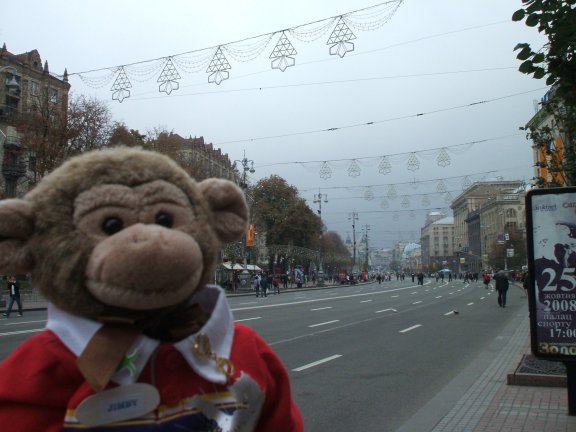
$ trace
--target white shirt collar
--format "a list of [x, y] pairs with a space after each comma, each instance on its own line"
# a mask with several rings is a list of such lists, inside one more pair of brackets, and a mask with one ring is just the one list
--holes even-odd
[[[209, 285], [191, 299], [190, 303], [198, 303], [206, 312], [210, 313], [210, 317], [200, 331], [174, 344], [175, 348], [181, 353], [193, 370], [208, 381], [221, 384], [225, 383], [227, 379], [225, 375], [220, 372], [212, 359], [201, 358], [195, 355], [193, 348], [194, 341], [197, 335], [204, 334], [208, 336], [212, 350], [218, 357], [229, 359], [234, 335], [234, 321], [224, 292], [219, 286]], [[49, 303], [47, 327], [57, 335], [67, 348], [71, 350], [77, 357], [81, 354], [87, 344], [102, 325], [101, 323], [70, 314]], [[127, 368], [119, 369], [111, 379], [118, 384], [125, 385], [134, 383], [161, 342], [141, 334], [128, 351], [128, 355], [135, 353], [132, 372]]]

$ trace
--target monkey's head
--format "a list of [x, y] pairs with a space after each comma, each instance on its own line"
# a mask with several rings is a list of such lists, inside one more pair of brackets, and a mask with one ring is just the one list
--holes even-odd
[[31, 272], [34, 285], [47, 299], [63, 310], [94, 319], [107, 313], [121, 314], [127, 311], [154, 311], [184, 303], [212, 279], [218, 252], [223, 243], [235, 240], [245, 232], [248, 221], [248, 211], [243, 193], [233, 182], [211, 178], [197, 183], [169, 158], [153, 152], [123, 148], [88, 153], [70, 160], [47, 176], [23, 198], [0, 201], [0, 271], [6, 274]]

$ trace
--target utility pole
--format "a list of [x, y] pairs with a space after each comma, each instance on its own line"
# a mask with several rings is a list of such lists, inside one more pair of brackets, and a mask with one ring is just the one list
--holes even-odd
[[[247, 198], [248, 185], [247, 180], [247, 174], [249, 171], [252, 175], [255, 171], [254, 166], [254, 161], [247, 158], [244, 150], [243, 159], [241, 160], [235, 160], [232, 166], [234, 170], [235, 169], [241, 170], [240, 185], [241, 188], [244, 192]], [[243, 240], [243, 269], [239, 277], [240, 283], [243, 288], [249, 287], [250, 285], [251, 276], [248, 270], [247, 265], [247, 247], [246, 234]], [[240, 166], [238, 168], [237, 162]]]
[[322, 265], [323, 257], [323, 236], [322, 213], [322, 202], [326, 203], [328, 202], [326, 194], [322, 194], [319, 189], [319, 193], [314, 195], [314, 200], [313, 202], [319, 205], [318, 213], [320, 218], [320, 235], [319, 258], [319, 267], [317, 277], [317, 286], [324, 286], [324, 282], [323, 263]]
[[356, 212], [352, 212], [352, 213], [348, 218], [348, 220], [352, 220], [353, 236], [353, 258], [352, 273], [354, 273], [356, 269], [356, 247], [355, 226], [355, 221], [358, 220], [358, 213]]

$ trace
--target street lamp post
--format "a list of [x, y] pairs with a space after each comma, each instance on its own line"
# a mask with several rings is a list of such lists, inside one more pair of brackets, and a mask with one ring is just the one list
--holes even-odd
[[[237, 170], [237, 163], [241, 164], [242, 173], [241, 175], [240, 186], [246, 195], [247, 195], [248, 186], [247, 181], [247, 174], [248, 172], [252, 174], [255, 173], [254, 165], [254, 161], [247, 159], [244, 151], [242, 160], [235, 160], [233, 164], [233, 168]], [[250, 278], [250, 273], [247, 268], [247, 255], [246, 251], [247, 247], [246, 242], [246, 234], [243, 240], [243, 269], [239, 276], [240, 283], [243, 288], [249, 287], [251, 276]]]
[[319, 259], [319, 267], [317, 277], [317, 286], [324, 286], [324, 281], [323, 262], [322, 264], [323, 258], [323, 243], [322, 245], [323, 237], [322, 214], [322, 202], [326, 203], [328, 202], [326, 194], [322, 194], [319, 190], [319, 193], [314, 195], [314, 200], [313, 202], [319, 205], [318, 213], [320, 218], [320, 236]]
[[355, 226], [355, 221], [358, 220], [358, 213], [356, 212], [352, 212], [352, 214], [347, 219], [352, 220], [353, 236], [353, 258], [352, 273], [354, 273], [356, 269], [356, 247]]

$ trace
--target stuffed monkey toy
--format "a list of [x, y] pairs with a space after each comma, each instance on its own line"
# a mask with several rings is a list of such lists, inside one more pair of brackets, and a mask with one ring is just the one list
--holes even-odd
[[4, 431], [180, 431], [303, 431], [302, 417], [292, 398], [287, 371], [269, 346], [251, 328], [235, 323], [222, 288], [211, 285], [220, 246], [244, 235], [248, 222], [248, 210], [242, 191], [231, 181], [214, 179], [196, 182], [166, 156], [137, 149], [122, 148], [91, 152], [69, 160], [46, 177], [23, 198], [0, 201], [0, 272], [7, 274], [31, 273], [33, 283], [48, 301], [47, 329], [27, 340], [0, 364], [0, 428]]

